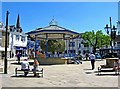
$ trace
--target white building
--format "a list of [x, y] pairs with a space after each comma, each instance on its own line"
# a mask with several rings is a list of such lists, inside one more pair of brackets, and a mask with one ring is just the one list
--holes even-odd
[[10, 40], [9, 38], [10, 46], [10, 56], [11, 58], [16, 56], [16, 53], [19, 52], [20, 52], [21, 56], [21, 57], [25, 57], [27, 54], [27, 34], [23, 33], [22, 28], [21, 29], [20, 24], [19, 15], [18, 15], [16, 27], [14, 25], [9, 27], [9, 36]]
[[69, 52], [74, 54], [78, 54], [85, 55], [85, 53], [92, 52], [92, 48], [91, 47], [87, 47], [83, 44], [82, 44], [84, 40], [80, 37], [78, 37], [74, 38], [72, 41], [72, 39], [70, 40], [66, 40], [65, 44], [66, 43], [65, 51], [66, 49], [67, 52], [65, 53], [69, 53]]

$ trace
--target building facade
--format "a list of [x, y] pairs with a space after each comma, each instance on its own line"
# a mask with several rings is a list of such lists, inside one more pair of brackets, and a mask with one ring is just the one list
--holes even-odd
[[17, 52], [19, 52], [21, 55], [21, 57], [26, 57], [27, 55], [27, 37], [28, 35], [23, 32], [21, 26], [20, 28], [20, 23], [19, 14], [18, 16], [16, 26], [14, 25], [9, 27], [9, 36], [10, 40], [9, 38], [10, 46], [10, 56], [11, 58], [16, 57]]
[[74, 55], [77, 54], [85, 55], [87, 53], [92, 52], [92, 47], [88, 47], [83, 44], [83, 40], [84, 41], [80, 36], [73, 39], [69, 40], [67, 40], [65, 41], [66, 45], [65, 49], [67, 54], [69, 53], [73, 53]]

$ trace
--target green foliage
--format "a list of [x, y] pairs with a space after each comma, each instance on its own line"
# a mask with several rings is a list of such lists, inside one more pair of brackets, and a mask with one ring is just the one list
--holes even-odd
[[102, 30], [98, 30], [96, 33], [93, 31], [89, 31], [88, 33], [88, 31], [82, 34], [82, 38], [86, 41], [84, 43], [86, 46], [86, 42], [89, 46], [93, 47], [93, 50], [95, 53], [96, 49], [97, 48], [103, 47], [107, 45], [107, 46], [110, 45], [110, 39], [111, 41], [110, 36], [103, 34]]
[[[48, 40], [48, 50], [49, 52], [53, 52], [58, 51], [56, 52], [60, 51], [58, 52], [63, 52], [65, 48], [65, 44], [64, 40]], [[47, 50], [45, 49], [46, 47], [46, 40], [41, 40], [41, 41], [40, 45], [43, 51]]]
[[46, 41], [45, 40], [41, 40], [40, 42], [40, 46], [43, 52], [44, 51], [45, 53], [45, 49], [46, 45], [45, 47]]

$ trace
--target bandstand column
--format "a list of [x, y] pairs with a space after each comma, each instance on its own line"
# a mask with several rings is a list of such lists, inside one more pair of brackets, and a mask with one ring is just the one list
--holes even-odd
[[35, 47], [34, 49], [35, 55], [35, 59], [36, 57], [36, 36], [35, 34], [35, 38], [34, 47]]
[[46, 34], [46, 58], [48, 58], [48, 34]]
[[74, 49], [73, 42], [74, 42], [73, 39], [73, 35], [72, 37], [72, 56], [74, 56]]
[[68, 39], [68, 54], [70, 57], [70, 39]]

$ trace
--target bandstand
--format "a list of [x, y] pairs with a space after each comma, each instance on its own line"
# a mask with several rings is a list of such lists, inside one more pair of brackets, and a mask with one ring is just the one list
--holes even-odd
[[57, 40], [55, 39], [71, 40], [78, 36], [80, 34], [74, 31], [72, 31], [63, 27], [57, 25], [57, 23], [53, 18], [52, 20], [49, 24], [49, 26], [43, 28], [39, 28], [35, 30], [29, 32], [26, 34], [30, 35], [30, 36], [35, 38], [35, 40], [39, 39], [40, 40], [45, 39], [46, 41], [46, 46], [45, 44], [46, 48], [45, 47], [46, 51], [45, 49], [46, 53], [45, 51], [46, 58], [49, 58], [48, 53], [48, 48], [49, 44], [48, 46], [48, 40], [53, 40], [51, 39], [55, 40], [53, 39]]

